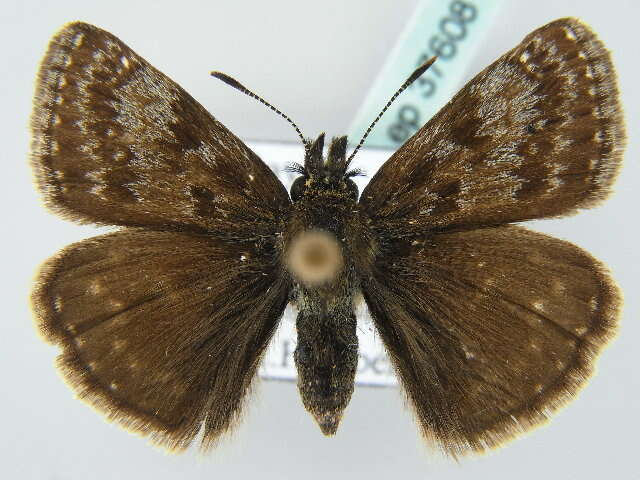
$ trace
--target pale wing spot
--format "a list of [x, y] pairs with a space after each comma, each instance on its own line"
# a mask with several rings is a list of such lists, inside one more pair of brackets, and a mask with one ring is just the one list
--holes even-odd
[[534, 122], [533, 123], [534, 128], [537, 130], [541, 130], [545, 128], [548, 122], [549, 121], [545, 118], [540, 118], [542, 119], [537, 120]]
[[90, 283], [89, 290], [89, 292], [94, 295], [98, 295], [99, 294], [103, 291], [103, 287], [101, 283], [99, 281], [95, 280]]
[[51, 151], [52, 153], [56, 153], [59, 152], [59, 143], [55, 140], [51, 140], [50, 145]]
[[60, 180], [64, 179], [65, 175], [63, 171], [57, 170], [53, 172], [54, 177], [59, 180]]
[[56, 295], [54, 299], [53, 306], [55, 312], [60, 313], [62, 310], [63, 304], [62, 300], [60, 296]]
[[535, 143], [532, 143], [528, 145], [527, 149], [529, 154], [532, 155], [537, 155], [539, 151], [539, 145]]
[[74, 63], [69, 55], [66, 59], [65, 57], [64, 63], [63, 61], [65, 67], [68, 67], [72, 65]]
[[254, 175], [250, 174], [249, 175], [249, 180], [253, 182], [255, 179]]
[[563, 370], [565, 367], [565, 363], [559, 360], [555, 362], [556, 368], [559, 370]]
[[490, 287], [496, 286], [495, 285], [496, 282], [495, 279], [491, 277], [487, 277], [484, 281], [485, 286]]
[[548, 182], [551, 188], [550, 191], [556, 190], [561, 187], [564, 183], [563, 180], [557, 177], [553, 177], [548, 179]]
[[542, 393], [543, 389], [544, 389], [542, 384], [536, 384], [534, 388], [537, 394], [538, 393]]
[[113, 390], [117, 390], [119, 386], [118, 385], [116, 382], [111, 382], [111, 384], [109, 386], [110, 389]]
[[79, 33], [73, 37], [73, 44], [75, 48], [76, 48], [80, 47], [83, 43], [84, 37], [84, 33]]
[[111, 128], [107, 128], [105, 131], [105, 134], [110, 137], [113, 137], [115, 135], [115, 131]]
[[124, 340], [115, 340], [113, 343], [113, 348], [115, 351], [119, 351], [120, 350], [126, 345], [126, 341]]
[[78, 337], [75, 337], [74, 340], [75, 345], [79, 347], [83, 346], [85, 344], [85, 340], [82, 339]]
[[586, 69], [585, 76], [588, 78], [593, 78], [593, 74], [594, 72], [593, 67], [589, 64], [586, 65]]
[[129, 368], [132, 370], [134, 370], [138, 368], [138, 364], [137, 362], [133, 362], [129, 364]]
[[604, 137], [605, 137], [602, 131], [598, 131], [594, 134], [593, 139], [593, 141], [597, 143], [601, 143], [604, 141]]
[[545, 309], [544, 303], [542, 300], [538, 300], [533, 303], [534, 310], [535, 309], [538, 311], [543, 312]]
[[469, 360], [473, 359], [475, 358], [475, 354], [468, 349], [465, 345], [462, 345], [462, 348], [466, 359]]
[[103, 191], [106, 189], [106, 185], [94, 185], [87, 191], [91, 194], [98, 196], [102, 196]]
[[247, 257], [245, 255], [241, 255], [240, 257], [240, 261], [244, 262], [245, 260], [246, 262]]
[[53, 124], [56, 125], [56, 126], [61, 124], [61, 118], [58, 114], [54, 114], [53, 120]]
[[587, 91], [590, 96], [595, 96], [597, 92], [596, 93], [596, 88], [594, 86], [590, 86]]
[[[564, 76], [565, 80], [567, 81], [567, 85], [571, 87], [575, 85], [577, 83], [578, 77], [574, 72], [567, 72]], [[578, 96], [576, 92], [572, 89], [565, 89], [567, 94], [571, 94], [571, 98], [575, 98]]]
[[586, 56], [584, 53], [585, 52], [580, 51], [578, 54], [578, 57], [583, 60], [586, 60], [587, 57]]
[[127, 157], [126, 156], [125, 152], [119, 150], [115, 152], [114, 151], [113, 158], [116, 161], [120, 161]]
[[531, 349], [535, 351], [539, 351], [540, 349], [538, 345], [536, 343], [532, 342], [531, 341], [530, 345], [529, 345]]
[[484, 262], [478, 262], [477, 265], [480, 269], [481, 268], [485, 267], [486, 263]]
[[96, 363], [94, 362], [89, 362], [87, 365], [88, 370], [90, 371], [94, 371], [96, 367]]
[[565, 127], [566, 126], [573, 127], [575, 123], [575, 119], [574, 115], [570, 112], [567, 112], [563, 118], [563, 120], [561, 124], [561, 126]]
[[524, 52], [523, 52], [519, 58], [519, 61], [523, 63], [526, 63], [530, 57], [530, 54], [526, 51]]
[[595, 297], [595, 296], [591, 298], [589, 302], [589, 305], [591, 312], [595, 312], [597, 311], [599, 307], [599, 303], [597, 297]]
[[565, 35], [566, 38], [570, 40], [575, 41], [577, 40], [577, 37], [573, 30], [568, 27], [564, 27]]
[[63, 104], [64, 102], [64, 98], [62, 96], [58, 95], [55, 100], [55, 103], [59, 105]]
[[[573, 139], [567, 137], [561, 136], [557, 136], [554, 141], [554, 145], [552, 155], [559, 155], [563, 151], [570, 147], [573, 143]], [[554, 166], [554, 170], [563, 169], [567, 169], [566, 165], [562, 164], [557, 164]]]
[[575, 331], [578, 336], [582, 336], [587, 332], [587, 328], [583, 327], [579, 327], [575, 328]]
[[102, 181], [102, 178], [106, 172], [106, 170], [102, 169], [100, 170], [92, 170], [84, 174], [85, 178], [86, 177], [93, 182], [98, 182]]
[[122, 302], [112, 299], [110, 299], [108, 303], [112, 308], [117, 309], [122, 308], [123, 304]]
[[130, 67], [130, 63], [127, 57], [126, 56], [122, 56], [120, 59], [121, 62], [124, 68], [127, 69]]
[[89, 171], [85, 173], [85, 177], [90, 180], [94, 182], [100, 182], [102, 179], [105, 172], [102, 170], [92, 170], [94, 171]]

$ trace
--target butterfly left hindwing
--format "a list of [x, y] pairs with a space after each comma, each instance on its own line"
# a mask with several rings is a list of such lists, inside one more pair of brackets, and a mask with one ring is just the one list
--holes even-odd
[[209, 236], [189, 233], [126, 230], [86, 240], [66, 248], [42, 267], [33, 301], [41, 332], [47, 340], [63, 348], [58, 363], [62, 373], [79, 396], [120, 425], [151, 436], [155, 443], [173, 449], [186, 448], [205, 423], [203, 446], [207, 447], [234, 424], [262, 356], [288, 301], [288, 278], [274, 265], [275, 259], [256, 255], [254, 250], [246, 248], [241, 259], [237, 247]]

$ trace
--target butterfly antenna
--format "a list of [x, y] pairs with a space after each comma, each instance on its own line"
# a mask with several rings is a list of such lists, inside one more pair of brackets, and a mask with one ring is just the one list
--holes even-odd
[[213, 71], [210, 75], [222, 81], [228, 85], [257, 100], [264, 105], [268, 107], [277, 114], [283, 118], [292, 125], [300, 138], [306, 150], [308, 149], [308, 144], [305, 140], [305, 138], [299, 128], [291, 118], [278, 109], [258, 95], [251, 91], [243, 85], [233, 78], [226, 74], [218, 71]]
[[376, 124], [399, 95], [416, 80], [429, 69], [430, 66], [436, 61], [437, 57], [435, 56], [428, 60], [415, 70], [392, 96], [378, 115], [365, 132], [363, 136], [358, 144], [347, 160], [346, 164], [349, 165], [351, 161], [361, 147], [364, 143], [369, 134]]

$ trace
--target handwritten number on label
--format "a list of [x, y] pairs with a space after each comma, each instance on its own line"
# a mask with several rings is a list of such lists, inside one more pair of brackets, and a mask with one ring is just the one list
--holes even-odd
[[[463, 41], [467, 36], [467, 24], [474, 21], [477, 17], [478, 13], [477, 7], [471, 3], [461, 0], [455, 0], [450, 3], [448, 14], [439, 21], [439, 32], [431, 36], [427, 41], [427, 47], [417, 59], [416, 66], [422, 65], [425, 61], [436, 55], [439, 60], [448, 61], [454, 59], [458, 51], [457, 43]], [[423, 125], [420, 111], [415, 105], [405, 104], [398, 109], [395, 122], [390, 125], [387, 132], [390, 139], [397, 144], [404, 142]], [[423, 98], [430, 98], [437, 92], [437, 80], [445, 76], [444, 71], [447, 65], [433, 65], [429, 72], [415, 82], [410, 88], [418, 88]]]

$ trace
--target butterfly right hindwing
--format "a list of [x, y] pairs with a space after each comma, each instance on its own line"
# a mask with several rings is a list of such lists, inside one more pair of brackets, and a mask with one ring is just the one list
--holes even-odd
[[504, 226], [435, 235], [410, 243], [399, 241], [385, 260], [379, 262], [363, 285], [365, 301], [415, 412], [424, 435], [446, 452], [454, 456], [499, 445], [545, 420], [577, 392], [592, 372], [594, 359], [608, 339], [614, 335], [620, 300], [618, 291], [602, 264], [572, 244], [518, 227]]

